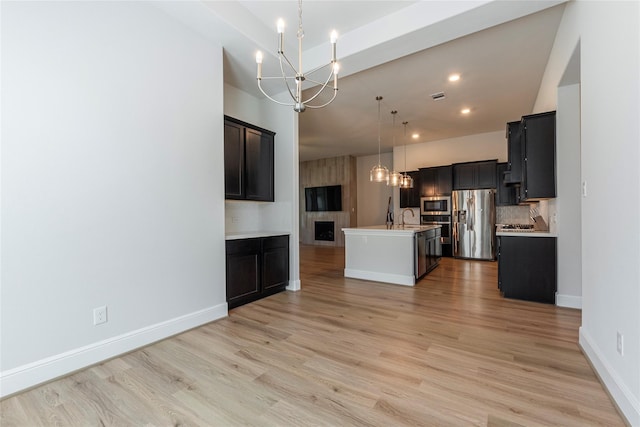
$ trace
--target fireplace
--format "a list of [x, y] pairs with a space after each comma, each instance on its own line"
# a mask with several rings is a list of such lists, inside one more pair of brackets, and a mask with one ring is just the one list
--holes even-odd
[[315, 221], [315, 241], [335, 241], [335, 235], [334, 231], [335, 227], [334, 225], [334, 221]]

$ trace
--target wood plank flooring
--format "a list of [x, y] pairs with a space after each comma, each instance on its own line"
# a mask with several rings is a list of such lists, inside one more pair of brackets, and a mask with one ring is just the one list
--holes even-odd
[[344, 248], [301, 246], [302, 291], [281, 293], [231, 311], [228, 317], [1, 401], [0, 426], [179, 426], [501, 426], [622, 426], [623, 422], [577, 345], [580, 311], [501, 298], [496, 288], [497, 263], [443, 259], [440, 266], [412, 288], [343, 278]]

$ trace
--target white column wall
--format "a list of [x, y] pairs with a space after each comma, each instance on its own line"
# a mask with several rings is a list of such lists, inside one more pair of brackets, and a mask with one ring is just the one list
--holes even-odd
[[[582, 326], [580, 330], [580, 344], [614, 399], [631, 425], [640, 425], [640, 296], [640, 223], [632, 216], [628, 222], [624, 213], [640, 211], [640, 128], [637, 121], [640, 116], [640, 90], [638, 77], [640, 73], [640, 3], [619, 1], [578, 1], [567, 3], [535, 105], [535, 111], [545, 111], [556, 107], [559, 84], [576, 46], [580, 43], [581, 179], [587, 186], [587, 196], [582, 198]], [[619, 355], [616, 346], [618, 332], [624, 336], [624, 352]], [[604, 212], [601, 205], [607, 199], [614, 208], [609, 212]], [[613, 224], [613, 232], [601, 232], [606, 224]]]
[[[0, 394], [7, 395], [225, 315], [223, 142], [223, 61], [221, 44], [206, 40], [150, 4], [142, 2], [2, 2], [2, 124], [1, 313]], [[93, 308], [108, 306], [108, 323], [93, 326]]]

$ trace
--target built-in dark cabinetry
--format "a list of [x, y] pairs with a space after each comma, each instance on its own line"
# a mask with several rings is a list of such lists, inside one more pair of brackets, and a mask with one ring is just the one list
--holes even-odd
[[497, 181], [496, 198], [496, 206], [518, 205], [517, 195], [518, 187], [514, 185], [507, 185], [502, 179], [508, 169], [508, 163], [497, 163], [497, 173], [496, 177]]
[[532, 237], [498, 236], [498, 286], [505, 297], [554, 304], [557, 285], [556, 273], [557, 269], [557, 246], [555, 237]]
[[226, 287], [228, 308], [233, 308], [284, 290], [289, 280], [289, 235], [231, 240], [226, 240]]
[[419, 171], [412, 171], [407, 173], [413, 180], [413, 188], [400, 188], [400, 208], [420, 208], [420, 193], [421, 189], [420, 182], [420, 175]]
[[523, 201], [556, 198], [555, 171], [555, 144], [556, 112], [551, 112], [523, 116], [521, 125], [523, 161], [522, 166], [522, 180], [520, 188], [520, 196]]
[[485, 161], [476, 162], [458, 163], [453, 165], [453, 190], [479, 189], [492, 188], [496, 188], [496, 170], [497, 160], [487, 160]]
[[225, 199], [265, 201], [274, 201], [274, 139], [275, 133], [251, 125], [225, 115], [224, 146], [225, 180]]
[[521, 121], [509, 122], [506, 127], [508, 148], [508, 156], [507, 169], [500, 181], [503, 181], [505, 185], [520, 184], [522, 180], [522, 165], [523, 161], [521, 133]]
[[426, 168], [422, 168], [419, 170], [420, 174], [420, 195], [425, 197], [428, 196], [451, 195], [452, 189], [452, 165], [444, 166]]

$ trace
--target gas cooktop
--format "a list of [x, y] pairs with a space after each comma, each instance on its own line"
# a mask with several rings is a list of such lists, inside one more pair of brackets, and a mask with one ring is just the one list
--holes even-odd
[[503, 224], [498, 226], [498, 231], [522, 232], [531, 232], [535, 231], [534, 229], [534, 225], [530, 224]]

